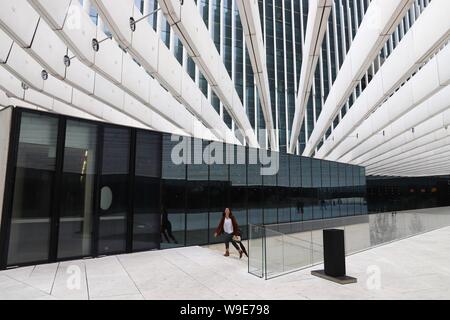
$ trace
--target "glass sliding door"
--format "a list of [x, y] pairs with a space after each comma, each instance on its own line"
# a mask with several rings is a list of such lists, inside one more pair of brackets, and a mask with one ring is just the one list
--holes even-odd
[[[163, 134], [162, 143], [163, 143], [162, 150], [162, 193], [161, 210], [165, 210], [166, 218], [166, 227], [162, 226], [161, 244], [161, 248], [169, 248], [183, 246], [185, 245], [186, 227], [186, 164], [181, 162], [179, 163], [173, 159], [173, 151], [180, 143], [180, 142], [171, 140], [171, 135], [167, 134]], [[188, 138], [181, 142], [181, 143], [187, 151], [188, 143]]]
[[60, 212], [58, 250], [57, 256], [59, 259], [92, 255], [92, 234], [93, 228], [95, 184], [97, 165], [97, 137], [98, 126], [80, 121], [67, 120], [65, 139], [63, 172], [62, 175], [62, 186], [60, 202]]
[[47, 261], [49, 257], [50, 223], [53, 186], [55, 178], [56, 152], [58, 127], [58, 119], [42, 115], [23, 112], [21, 120], [13, 196], [11, 225], [7, 263], [9, 265], [41, 261]]
[[113, 127], [105, 127], [103, 134], [103, 146], [100, 185], [99, 225], [98, 234], [98, 255], [125, 252], [126, 248], [126, 240], [127, 218], [130, 206], [129, 199], [129, 171], [130, 149], [130, 130], [128, 129]]
[[[160, 189], [161, 167], [161, 134], [150, 132], [138, 131], [136, 135], [135, 185], [134, 192], [133, 242], [133, 251], [159, 249], [161, 240], [161, 227], [165, 226], [165, 231], [168, 238], [172, 233], [172, 225], [168, 216], [167, 208], [160, 208]], [[176, 239], [172, 234], [173, 240], [175, 243]]]

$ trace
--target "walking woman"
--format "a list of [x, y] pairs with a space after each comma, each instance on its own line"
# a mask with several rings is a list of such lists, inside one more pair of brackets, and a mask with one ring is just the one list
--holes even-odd
[[229, 208], [226, 208], [215, 232], [214, 235], [216, 237], [222, 234], [226, 235], [224, 240], [226, 249], [224, 256], [229, 256], [229, 243], [231, 242], [234, 247], [238, 250], [239, 254], [239, 258], [242, 258], [244, 252], [248, 258], [247, 252], [240, 239], [240, 232], [238, 224], [236, 219]]

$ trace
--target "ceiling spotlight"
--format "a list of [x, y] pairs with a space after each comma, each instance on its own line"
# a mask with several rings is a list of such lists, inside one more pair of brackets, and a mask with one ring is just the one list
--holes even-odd
[[66, 67], [70, 67], [71, 63], [71, 58], [67, 55], [66, 54], [63, 58], [64, 64]]
[[136, 29], [136, 22], [134, 18], [132, 17], [130, 17], [129, 22], [131, 31], [134, 32]]
[[99, 41], [95, 38], [93, 38], [92, 41], [92, 47], [95, 52], [98, 52], [99, 50]]
[[93, 38], [91, 42], [92, 48], [95, 52], [98, 52], [100, 48], [100, 44], [105, 41], [109, 39], [112, 39], [112, 34], [108, 34], [106, 38], [100, 41], [95, 38]]
[[[132, 32], [136, 31], [136, 24], [141, 21], [158, 12], [158, 11], [162, 9], [160, 8], [157, 9], [143, 16], [137, 20], [134, 19], [134, 17], [130, 17], [129, 22], [130, 28]], [[184, 0], [179, 0], [181, 5], [185, 4], [184, 3]]]
[[46, 70], [42, 70], [41, 72], [41, 76], [44, 81], [48, 79], [48, 72]]

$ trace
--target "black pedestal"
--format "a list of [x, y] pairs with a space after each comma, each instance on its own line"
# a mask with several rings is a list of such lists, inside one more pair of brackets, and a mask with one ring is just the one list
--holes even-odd
[[311, 274], [322, 278], [342, 284], [357, 283], [357, 279], [352, 277], [346, 276], [345, 253], [345, 245], [344, 230], [336, 229], [329, 229], [327, 230], [323, 230], [323, 242], [324, 264], [324, 270], [320, 270], [312, 271]]
[[323, 241], [324, 263], [324, 270], [326, 275], [334, 277], [338, 277], [345, 276], [346, 272], [345, 257], [345, 249], [344, 230], [334, 229], [330, 229], [326, 230], [323, 230]]

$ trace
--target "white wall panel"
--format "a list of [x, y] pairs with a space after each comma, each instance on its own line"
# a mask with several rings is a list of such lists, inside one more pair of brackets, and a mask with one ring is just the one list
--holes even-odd
[[[134, 13], [134, 1], [123, 0], [119, 1], [115, 0], [103, 0], [99, 1], [93, 0], [92, 3], [94, 4], [101, 15], [106, 18], [104, 21], [110, 30], [118, 37], [118, 41], [123, 42], [127, 48], [131, 45], [132, 37], [132, 32], [130, 28], [130, 17], [132, 17]], [[137, 28], [141, 27], [138, 23]], [[109, 23], [113, 21], [115, 23]]]
[[149, 90], [150, 88], [149, 82], [150, 78], [146, 72], [139, 65], [135, 63], [129, 55], [124, 55], [123, 59], [122, 82], [123, 87], [127, 89], [127, 90], [140, 98], [142, 102], [148, 103], [150, 94]]
[[101, 99], [106, 103], [116, 107], [123, 110], [124, 100], [124, 92], [116, 86], [110, 82], [98, 73], [95, 76], [95, 82], [94, 95]]
[[66, 83], [56, 78], [51, 75], [50, 74], [48, 78], [45, 82], [44, 80], [44, 84], [43, 91], [44, 91], [61, 100], [62, 100], [67, 103], [71, 103], [72, 95], [72, 87]]
[[0, 65], [0, 88], [7, 93], [8, 93], [14, 96], [21, 97], [22, 97], [24, 91], [21, 86], [21, 81], [20, 81], [6, 70], [4, 67], [4, 65]]
[[84, 94], [84, 93], [79, 90], [75, 89], [73, 89], [72, 102], [72, 104], [76, 105], [83, 109], [84, 110], [90, 110], [100, 118], [103, 118], [103, 114], [104, 104], [103, 104], [92, 96]]
[[29, 4], [34, 7], [36, 11], [40, 13], [55, 31], [57, 29], [62, 29], [65, 20], [68, 12], [72, 15], [68, 18], [73, 20], [73, 22], [76, 23], [76, 16], [80, 7], [74, 6], [72, 10], [69, 10], [69, 7], [72, 1], [73, 0], [28, 0]]
[[[411, 32], [408, 32], [402, 39], [399, 44], [385, 62], [379, 71], [379, 75], [382, 77], [383, 85], [383, 94], [390, 92], [398, 86], [406, 76], [412, 72], [412, 69], [416, 69], [420, 66], [416, 63], [419, 61], [414, 60], [414, 56], [412, 51], [414, 47], [414, 38]], [[373, 96], [378, 100], [381, 96]], [[413, 28], [417, 27], [416, 23]]]
[[160, 76], [159, 80], [167, 87], [171, 89], [175, 97], [181, 96], [181, 79], [180, 75], [183, 71], [178, 61], [162, 41], [159, 44], [158, 67], [158, 73]]
[[67, 115], [95, 121], [99, 121], [103, 120], [92, 115], [61, 102], [57, 100], [53, 100], [53, 110], [55, 113]]
[[76, 23], [69, 20], [65, 21], [63, 29], [58, 31], [68, 45], [78, 58], [88, 65], [94, 64], [94, 59], [95, 53], [92, 47], [92, 39], [97, 37], [97, 28], [92, 22], [90, 17], [83, 12], [81, 6], [78, 1], [73, 1], [71, 5], [72, 10], [80, 11], [76, 18], [77, 19]]
[[44, 81], [41, 76], [42, 68], [26, 51], [18, 46], [17, 43], [14, 43], [7, 63], [5, 66], [14, 74], [20, 74], [23, 79], [26, 80], [27, 84], [33, 87], [37, 90], [42, 90]]
[[[438, 68], [437, 59], [432, 59], [420, 70], [421, 76], [421, 81], [407, 81], [411, 83], [412, 88], [411, 93], [415, 104], [422, 102], [425, 99], [429, 97], [430, 93], [435, 91], [440, 85]], [[448, 64], [444, 68], [450, 70], [450, 65]], [[445, 50], [450, 52], [450, 46]]]
[[450, 44], [447, 44], [445, 48], [438, 54], [437, 59], [437, 64], [439, 80], [441, 86], [443, 86], [450, 85], [450, 62], [449, 64], [450, 58]]
[[[124, 59], [124, 53], [119, 47], [117, 43], [113, 40], [108, 39], [101, 43], [99, 51], [95, 53], [95, 66], [97, 70], [102, 70], [103, 74], [108, 76], [108, 79], [116, 84], [120, 84], [122, 80], [122, 74], [123, 68], [122, 64]], [[98, 41], [100, 41], [106, 38], [106, 36], [103, 32], [99, 32]]]
[[[150, 74], [157, 72], [158, 66], [158, 60], [159, 44], [160, 40], [157, 33], [153, 29], [150, 25], [144, 21], [140, 23], [139, 22], [136, 31], [132, 34], [131, 53], [144, 67]], [[142, 16], [140, 12], [137, 7], [133, 6], [134, 8], [134, 16], [137, 20]]]
[[152, 114], [151, 110], [129, 94], [125, 93], [124, 98], [124, 111], [130, 114], [134, 114], [137, 117], [150, 124], [153, 126], [152, 118]]
[[12, 46], [13, 42], [11, 38], [0, 29], [0, 63], [5, 63], [6, 61]]
[[12, 37], [16, 37], [20, 39], [18, 44], [22, 47], [29, 47], [31, 44], [35, 30], [39, 20], [39, 16], [28, 3], [26, 0], [2, 0], [0, 14], [0, 26]]
[[65, 66], [62, 59], [67, 52], [67, 46], [62, 42], [45, 21], [41, 21], [38, 26], [31, 49], [29, 52], [41, 65], [46, 65], [48, 69], [48, 72], [60, 78], [63, 78], [65, 73]]
[[[193, 82], [191, 78], [186, 72], [182, 72], [181, 79], [182, 77], [182, 97], [193, 110], [194, 108], [194, 112], [198, 114], [202, 114], [202, 104], [201, 99], [203, 95], [201, 91], [199, 90], [197, 85]], [[212, 108], [208, 102], [208, 106], [211, 110]]]
[[88, 93], [93, 94], [94, 93], [95, 73], [94, 71], [85, 65], [80, 61], [76, 58], [71, 60], [71, 66], [66, 69], [66, 80], [75, 85], [78, 86]]
[[450, 7], [450, 1], [446, 0], [433, 0], [419, 18], [411, 30], [413, 34], [414, 40], [413, 58], [418, 61], [423, 62], [426, 57], [431, 54], [436, 46], [440, 46], [444, 40], [448, 40], [450, 33], [450, 21], [449, 17]]
[[36, 105], [45, 107], [52, 111], [53, 111], [53, 103], [54, 99], [35, 90], [31, 89], [27, 90], [26, 89], [24, 96], [24, 100]]

